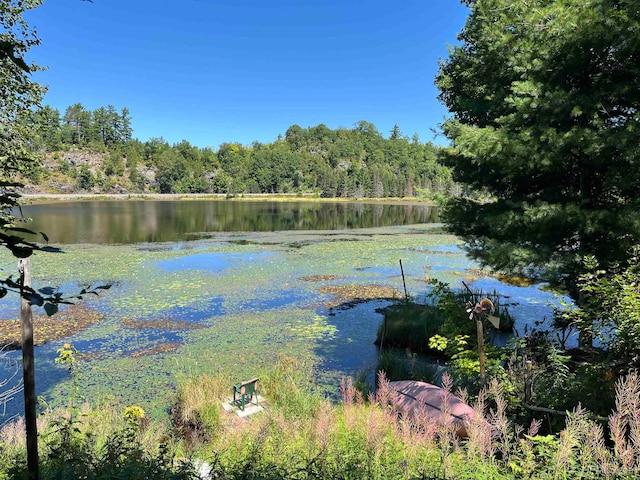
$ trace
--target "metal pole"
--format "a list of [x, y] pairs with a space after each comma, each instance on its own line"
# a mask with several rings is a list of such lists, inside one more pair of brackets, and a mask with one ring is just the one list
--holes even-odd
[[20, 311], [21, 315], [22, 345], [23, 374], [24, 388], [26, 435], [28, 478], [32, 480], [38, 480], [39, 476], [38, 467], [38, 455], [36, 413], [36, 402], [35, 379], [33, 324], [32, 310], [30, 302], [24, 297], [25, 289], [29, 289], [31, 285], [30, 258], [24, 258], [19, 260], [18, 266], [20, 275], [21, 295]]
[[483, 325], [481, 319], [478, 315], [475, 315], [476, 322], [477, 328], [478, 352], [479, 356], [480, 376], [481, 388], [485, 386], [486, 378], [485, 358], [484, 345]]

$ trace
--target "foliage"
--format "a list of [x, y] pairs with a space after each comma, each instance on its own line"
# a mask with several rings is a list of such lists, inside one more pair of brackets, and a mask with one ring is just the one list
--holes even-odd
[[[417, 137], [410, 141], [401, 135], [397, 127], [386, 140], [369, 122], [358, 122], [353, 129], [332, 130], [323, 125], [303, 129], [295, 124], [289, 128], [284, 138], [267, 144], [255, 142], [249, 146], [226, 142], [217, 149], [194, 147], [186, 140], [170, 146], [163, 138], [155, 138], [143, 143], [131, 138], [130, 128], [120, 133], [120, 126], [130, 122], [128, 109], [119, 114], [113, 106], [100, 107], [91, 113], [78, 103], [67, 108], [64, 116], [48, 105], [31, 117], [39, 134], [33, 143], [47, 154], [47, 163], [59, 176], [40, 177], [34, 180], [45, 188], [58, 184], [64, 176], [76, 178], [68, 186], [73, 189], [87, 190], [97, 185], [103, 191], [112, 191], [118, 187], [138, 192], [183, 193], [223, 193], [231, 195], [246, 193], [313, 193], [326, 197], [420, 197], [437, 198], [448, 195], [455, 188], [449, 170], [437, 161], [438, 148], [430, 143], [421, 143]], [[70, 170], [68, 164], [54, 162], [54, 157], [61, 154], [68, 158], [78, 157], [77, 165]], [[89, 166], [87, 157], [79, 152], [92, 153], [100, 159]], [[112, 182], [101, 185], [97, 180], [111, 178]]]
[[[432, 289], [428, 295], [432, 305], [424, 305], [408, 303], [394, 305], [385, 309], [385, 317], [378, 330], [376, 344], [384, 346], [406, 348], [409, 362], [404, 362], [394, 353], [380, 352], [377, 370], [384, 370], [391, 379], [398, 380], [410, 378], [432, 380], [435, 376], [434, 372], [423, 368], [416, 370], [415, 352], [423, 352], [446, 356], [448, 368], [456, 380], [456, 384], [476, 393], [482, 388], [479, 382], [480, 364], [476, 320], [469, 318], [469, 305], [481, 304], [485, 298], [492, 298], [491, 304], [494, 309], [491, 313], [501, 317], [501, 324], [513, 326], [513, 320], [500, 300], [500, 296], [496, 291], [488, 295], [481, 291], [474, 292], [466, 287], [457, 293], [448, 284], [435, 280], [431, 280]], [[506, 380], [503, 363], [510, 349], [499, 349], [485, 343], [485, 366], [488, 377]], [[483, 315], [479, 315], [479, 320], [483, 322], [485, 331], [492, 327]], [[513, 390], [509, 385], [508, 392]]]
[[[567, 351], [562, 349], [552, 331], [536, 329], [516, 341], [512, 346], [511, 353], [505, 360], [506, 380], [513, 390], [511, 407], [514, 412], [519, 410], [523, 419], [530, 419], [534, 413], [520, 410], [523, 397], [529, 405], [547, 408], [560, 412], [570, 411], [578, 402], [596, 416], [607, 416], [614, 406], [614, 392], [613, 387], [617, 377], [610, 365], [611, 356], [604, 352], [593, 351], [583, 352], [579, 350]], [[562, 427], [562, 416], [550, 416], [544, 426], [549, 431], [555, 431]], [[529, 398], [526, 399], [526, 381], [530, 382]]]
[[584, 255], [594, 255], [604, 268], [625, 260], [627, 250], [640, 239], [639, 206], [640, 170], [634, 166], [640, 152], [638, 138], [640, 95], [640, 11], [635, 0], [572, 0], [563, 2], [494, 0], [467, 1], [471, 13], [459, 38], [461, 43], [451, 49], [448, 59], [442, 62], [437, 79], [441, 99], [454, 115], [444, 123], [444, 132], [453, 144], [443, 152], [443, 161], [453, 168], [454, 179], [477, 191], [485, 191], [490, 201], [477, 201], [464, 196], [450, 202], [444, 217], [452, 232], [462, 236], [472, 257], [498, 270], [554, 280], [568, 288], [573, 298], [579, 300], [577, 283]]
[[[500, 319], [499, 330], [504, 331], [512, 330], [514, 322], [498, 292], [486, 293], [482, 291], [473, 291], [463, 282], [463, 290], [454, 291], [448, 284], [435, 280], [431, 280], [432, 289], [428, 296], [444, 318], [443, 324], [439, 332], [426, 340], [430, 348], [445, 354], [449, 359], [447, 363], [457, 386], [465, 388], [474, 393], [478, 393], [482, 386], [479, 381], [480, 370], [480, 361], [478, 349], [477, 321], [482, 322], [485, 337], [493, 327], [487, 319], [488, 313]], [[488, 378], [499, 379], [503, 385], [503, 393], [512, 401], [513, 386], [505, 374], [504, 364], [511, 351], [510, 347], [497, 348], [485, 341], [484, 347], [485, 359], [485, 371]], [[486, 304], [491, 305], [491, 311], [476, 310]]]
[[[602, 342], [616, 360], [617, 366], [624, 371], [640, 368], [640, 246], [635, 246], [631, 251], [625, 267], [613, 266], [607, 271], [598, 269], [597, 261], [592, 257], [587, 263], [588, 272], [583, 275], [580, 280], [580, 285], [585, 294], [585, 301], [579, 313], [581, 321], [588, 323], [590, 327], [595, 329], [594, 333]], [[590, 323], [595, 318], [595, 324]]]
[[[26, 173], [36, 164], [37, 159], [31, 151], [29, 141], [34, 136], [33, 124], [27, 120], [31, 113], [38, 107], [43, 91], [42, 87], [31, 80], [30, 74], [40, 68], [36, 65], [26, 63], [24, 57], [31, 48], [39, 44], [39, 40], [34, 31], [27, 23], [23, 16], [25, 12], [39, 6], [41, 0], [30, 0], [22, 1], [11, 0], [0, 3], [0, 171], [0, 182], [6, 182], [13, 174]], [[0, 185], [2, 195], [1, 199], [3, 208], [5, 199], [4, 195], [5, 185]]]
[[[222, 412], [218, 418], [222, 428], [198, 451], [201, 458], [174, 459], [175, 441], [161, 427], [148, 423], [137, 406], [103, 405], [93, 408], [84, 405], [67, 434], [71, 440], [63, 452], [55, 445], [62, 434], [56, 419], [69, 413], [46, 411], [44, 417], [47, 447], [41, 450], [42, 479], [53, 478], [196, 478], [196, 471], [227, 480], [279, 478], [304, 479], [409, 479], [482, 478], [505, 479], [537, 478], [541, 479], [576, 478], [631, 479], [640, 474], [640, 445], [636, 436], [640, 423], [640, 378], [633, 372], [615, 383], [616, 402], [609, 418], [607, 430], [590, 418], [589, 412], [579, 406], [569, 411], [561, 434], [545, 435], [540, 433], [541, 420], [533, 420], [527, 428], [520, 427], [508, 416], [502, 387], [496, 380], [480, 392], [474, 406], [478, 416], [467, 424], [468, 438], [463, 441], [454, 437], [451, 425], [438, 423], [424, 414], [399, 419], [391, 403], [393, 395], [384, 376], [379, 377], [377, 392], [364, 400], [348, 378], [341, 383], [342, 402], [334, 403], [316, 396], [315, 408], [288, 415], [277, 405], [269, 403], [266, 411], [243, 420]], [[0, 478], [24, 478], [25, 469], [19, 458], [24, 445], [19, 422], [0, 428]], [[282, 377], [286, 384], [272, 384], [275, 390], [291, 391], [287, 384], [292, 378]], [[211, 385], [223, 385], [227, 379], [210, 378]], [[186, 380], [194, 385], [198, 378]]]
[[[130, 415], [110, 426], [108, 434], [99, 438], [90, 428], [88, 422], [77, 417], [72, 421], [59, 422], [54, 420], [48, 425], [44, 434], [47, 443], [44, 455], [41, 459], [40, 478], [47, 479], [67, 478], [72, 479], [78, 478], [109, 479], [115, 478], [138, 479], [194, 479], [194, 471], [187, 465], [176, 467], [173, 462], [173, 455], [165, 438], [157, 436], [153, 439], [156, 443], [152, 451], [147, 450], [142, 442], [142, 433], [145, 427], [139, 416], [132, 419]], [[21, 478], [24, 473], [18, 465], [12, 472], [14, 478]]]
[[[102, 405], [102, 412], [93, 410], [85, 404], [80, 405], [80, 389], [74, 388], [69, 395], [67, 408], [63, 411], [46, 410], [43, 417], [46, 421], [41, 437], [40, 479], [81, 478], [105, 479], [110, 478], [149, 478], [182, 479], [193, 478], [191, 471], [187, 467], [176, 468], [173, 464], [172, 453], [166, 438], [162, 438], [150, 428], [142, 408], [135, 405], [126, 407], [123, 414], [114, 406]], [[71, 344], [64, 344], [58, 351], [59, 355], [55, 362], [67, 367], [76, 387], [78, 373], [77, 366], [78, 352]], [[28, 478], [26, 469], [17, 455], [5, 467], [11, 478]], [[151, 434], [153, 447], [149, 445], [148, 435]]]

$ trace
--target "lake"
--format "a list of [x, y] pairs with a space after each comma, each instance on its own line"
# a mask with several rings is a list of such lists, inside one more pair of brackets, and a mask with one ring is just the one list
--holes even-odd
[[[420, 301], [429, 292], [428, 280], [434, 278], [457, 287], [462, 279], [476, 287], [509, 295], [518, 331], [548, 317], [561, 299], [539, 288], [504, 285], [468, 260], [457, 237], [437, 232], [437, 211], [427, 206], [306, 202], [259, 202], [191, 201], [161, 202], [149, 201], [117, 202], [55, 202], [25, 207], [25, 214], [33, 217], [33, 228], [47, 232], [54, 244], [62, 244], [65, 254], [35, 254], [32, 261], [34, 287], [57, 285], [70, 294], [82, 286], [110, 283], [114, 286], [98, 297], [88, 296], [80, 306], [101, 316], [101, 320], [69, 338], [52, 341], [36, 348], [36, 380], [38, 392], [52, 405], [63, 405], [71, 387], [68, 370], [54, 363], [56, 351], [67, 340], [82, 353], [78, 379], [80, 390], [90, 400], [106, 399], [128, 405], [137, 404], [156, 417], [166, 416], [180, 377], [225, 372], [238, 381], [257, 376], [283, 353], [303, 360], [311, 367], [317, 388], [327, 395], [337, 395], [340, 378], [375, 367], [377, 349], [373, 344], [382, 316], [378, 310], [392, 302], [383, 298], [354, 304], [334, 292], [377, 287], [394, 289], [404, 297], [404, 288], [398, 260], [402, 260], [408, 295]], [[15, 318], [18, 299], [6, 297], [0, 301], [0, 318]], [[4, 252], [0, 253], [0, 267], [6, 275], [15, 270], [15, 260]], [[19, 364], [19, 352], [8, 352], [4, 372]], [[20, 398], [8, 403], [6, 418], [21, 411]], [[253, 209], [259, 220], [247, 213]], [[219, 219], [214, 212], [225, 212]]]
[[23, 207], [23, 216], [33, 219], [24, 226], [36, 232], [45, 232], [52, 243], [67, 244], [123, 244], [147, 242], [167, 242], [202, 239], [212, 232], [254, 232], [316, 230], [335, 230], [382, 227], [397, 225], [432, 223], [438, 221], [438, 208], [423, 204], [400, 205], [383, 203], [298, 201], [292, 202], [274, 201], [198, 200], [194, 199], [180, 201], [122, 200], [39, 203]]

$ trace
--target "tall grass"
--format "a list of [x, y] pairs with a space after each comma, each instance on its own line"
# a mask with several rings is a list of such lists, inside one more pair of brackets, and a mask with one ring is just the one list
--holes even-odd
[[187, 452], [191, 451], [192, 447], [197, 446], [210, 440], [217, 434], [222, 427], [221, 422], [221, 402], [230, 395], [232, 382], [231, 378], [223, 374], [212, 376], [204, 374], [196, 378], [185, 378], [178, 383], [177, 400], [171, 411], [174, 427], [179, 435], [184, 441]]
[[[365, 398], [349, 378], [342, 381], [342, 401], [338, 403], [320, 397], [309, 382], [304, 364], [282, 356], [273, 372], [264, 372], [265, 411], [245, 419], [219, 410], [215, 418], [200, 414], [231, 390], [226, 377], [204, 377], [183, 383], [177, 402], [189, 402], [176, 411], [188, 418], [198, 418], [214, 434], [200, 438], [202, 445], [190, 453], [204, 459], [212, 468], [211, 478], [231, 480], [250, 479], [474, 479], [478, 478], [505, 479], [533, 478], [544, 479], [631, 479], [640, 476], [640, 377], [633, 373], [619, 380], [616, 387], [616, 408], [611, 414], [607, 425], [596, 423], [580, 405], [568, 415], [564, 430], [558, 435], [539, 435], [540, 419], [525, 428], [518, 426], [507, 416], [500, 384], [495, 381], [480, 393], [474, 407], [478, 415], [467, 427], [468, 438], [462, 441], [454, 435], [455, 425], [438, 423], [423, 411], [410, 418], [399, 416], [393, 406], [393, 394], [383, 373], [379, 378], [376, 393]], [[121, 407], [106, 404], [94, 409], [84, 406], [74, 418], [72, 437], [64, 462], [52, 454], [62, 434], [60, 419], [65, 419], [65, 411], [48, 412], [40, 419], [42, 478], [187, 478], [194, 473], [172, 461], [176, 451], [173, 447], [182, 440], [175, 433], [156, 425], [124, 418]], [[0, 479], [19, 478], [25, 474], [23, 424], [18, 421], [0, 429]], [[445, 389], [451, 389], [451, 381], [445, 376], [442, 381]], [[455, 392], [465, 399], [465, 392]], [[187, 466], [196, 461], [182, 461]]]

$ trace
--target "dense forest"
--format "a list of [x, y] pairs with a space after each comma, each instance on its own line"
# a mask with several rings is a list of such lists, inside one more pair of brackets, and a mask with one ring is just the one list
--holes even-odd
[[456, 188], [449, 169], [437, 161], [439, 148], [430, 143], [422, 143], [416, 134], [412, 139], [404, 136], [396, 124], [387, 139], [369, 122], [359, 121], [351, 128], [330, 129], [324, 124], [306, 128], [294, 125], [272, 142], [265, 144], [255, 142], [249, 146], [231, 142], [221, 144], [218, 149], [195, 147], [185, 140], [172, 146], [161, 137], [144, 142], [132, 138], [131, 117], [127, 107], [119, 111], [111, 105], [91, 111], [78, 103], [68, 107], [63, 114], [48, 105], [32, 116], [38, 132], [31, 147], [41, 153], [44, 161], [29, 173], [28, 182], [33, 190], [55, 193], [86, 191], [101, 193], [153, 192], [158, 193], [219, 193], [232, 195], [248, 193], [312, 193], [325, 197], [424, 197], [437, 198], [450, 194]]

